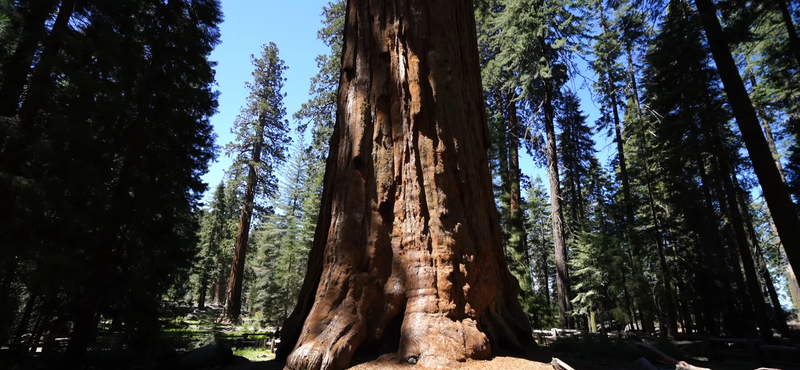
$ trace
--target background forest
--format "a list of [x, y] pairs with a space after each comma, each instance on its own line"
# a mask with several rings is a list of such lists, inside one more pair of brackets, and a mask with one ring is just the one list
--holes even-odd
[[[788, 260], [798, 253], [797, 231], [783, 226], [800, 211], [800, 47], [795, 26], [800, 18], [800, 2], [787, 0], [748, 1], [672, 0], [475, 0], [477, 35], [487, 116], [493, 141], [489, 152], [508, 265], [522, 287], [520, 298], [534, 328], [567, 328], [741, 336], [788, 335], [800, 303], [800, 288]], [[246, 319], [278, 329], [296, 305], [316, 227], [329, 141], [334, 126], [345, 8], [342, 0], [330, 2], [322, 10], [323, 24], [317, 35], [330, 50], [316, 59], [319, 72], [311, 81], [307, 102], [296, 112], [285, 111], [285, 64], [275, 43], [266, 44], [251, 57], [253, 73], [228, 143], [217, 143], [210, 120], [219, 106], [211, 51], [220, 41], [221, 8], [218, 0], [0, 0], [0, 344], [14, 344], [30, 336], [70, 337], [67, 354], [78, 360], [95, 340], [99, 321], [127, 334], [127, 344], [144, 348], [156, 343], [163, 325], [158, 316], [166, 301], [220, 308], [221, 319], [233, 323]], [[776, 213], [774, 197], [784, 185], [765, 179], [764, 158], [751, 148], [754, 135], [765, 138], [771, 155], [766, 161], [789, 188], [794, 204], [788, 212]], [[201, 180], [211, 162], [225, 154], [231, 162], [221, 183], [207, 185]], [[751, 107], [761, 133], [743, 125], [743, 107]], [[729, 81], [740, 78], [747, 94], [731, 94]], [[734, 64], [720, 66], [720, 50], [729, 50]], [[597, 109], [592, 122], [582, 106]], [[539, 170], [520, 165], [531, 157]], [[719, 32], [708, 32], [717, 14]]]

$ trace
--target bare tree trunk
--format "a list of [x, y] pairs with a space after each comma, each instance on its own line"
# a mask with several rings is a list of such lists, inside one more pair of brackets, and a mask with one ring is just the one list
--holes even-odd
[[252, 150], [251, 164], [247, 164], [249, 168], [245, 190], [244, 201], [241, 211], [239, 225], [235, 245], [231, 270], [226, 297], [225, 310], [224, 310], [226, 318], [233, 322], [238, 322], [240, 318], [242, 303], [242, 289], [244, 277], [244, 272], [252, 215], [257, 184], [257, 171], [253, 163], [259, 163], [261, 160], [261, 154], [264, 138], [264, 125], [259, 125], [256, 132], [257, 137]]
[[794, 53], [798, 63], [798, 66], [800, 66], [800, 39], [798, 39], [798, 36], [795, 25], [794, 26], [791, 13], [787, 3], [785, 0], [773, 0], [778, 6], [782, 16], [789, 38], [790, 46]]
[[357, 348], [367, 352], [388, 344], [397, 346], [400, 358], [429, 367], [453, 367], [456, 361], [487, 358], [499, 348], [519, 349], [532, 342], [530, 327], [518, 301], [519, 285], [509, 272], [502, 250], [502, 239], [488, 165], [489, 134], [483, 104], [472, 1], [466, 0], [435, 2], [349, 0], [347, 12], [337, 117], [326, 170], [321, 210], [299, 303], [285, 325], [277, 358], [287, 358], [288, 369], [341, 369], [347, 367]]
[[[746, 282], [759, 330], [763, 338], [769, 342], [772, 338], [772, 331], [763, 297], [761, 287], [755, 270], [755, 266], [747, 237], [742, 212], [747, 212], [747, 207], [740, 210], [739, 205], [737, 190], [733, 183], [735, 176], [735, 171], [729, 159], [730, 155], [722, 140], [720, 125], [703, 113], [703, 129], [708, 136], [711, 152], [715, 156], [718, 172], [716, 174], [724, 189], [725, 198], [741, 259], [746, 277]], [[707, 88], [708, 83], [704, 82], [705, 89], [704, 94], [705, 103], [708, 108], [712, 107], [712, 97]]]
[[781, 305], [773, 280], [765, 262], [759, 240], [755, 230], [749, 208], [745, 200], [747, 196], [744, 189], [739, 184], [737, 178], [733, 176], [733, 185], [736, 190], [740, 207], [743, 213], [746, 228], [754, 248], [756, 266], [765, 284], [773, 309], [776, 323], [782, 335], [787, 336], [792, 335], [785, 319], [786, 317]]
[[[665, 249], [665, 245], [661, 229], [658, 222], [659, 218], [656, 210], [654, 194], [652, 183], [653, 179], [648, 161], [646, 155], [643, 155], [645, 172], [647, 187], [648, 205], [650, 210], [656, 241], [662, 275], [662, 280], [665, 293], [665, 308], [667, 312], [667, 336], [674, 337], [677, 333], [677, 312], [673, 298], [674, 288], [670, 268], [666, 258]], [[633, 99], [637, 124], [644, 125], [638, 93], [638, 89], [631, 48], [631, 45], [627, 45], [626, 50], [628, 66], [628, 70], [631, 86], [631, 96]], [[630, 198], [626, 199], [627, 207], [626, 212], [631, 219], [629, 223], [633, 222], [633, 211]], [[620, 162], [622, 167], [623, 159], [621, 137], [621, 131], [617, 128], [619, 138], [618, 149], [620, 152]], [[642, 143], [647, 143], [646, 139], [644, 135], [645, 130], [640, 130], [641, 134], [640, 139]], [[624, 176], [627, 177], [627, 171]], [[614, 122], [618, 122], [617, 118]]]
[[206, 298], [207, 293], [208, 289], [208, 274], [204, 272], [201, 278], [198, 297], [198, 309], [202, 310], [205, 308]]
[[800, 309], [800, 285], [797, 280], [796, 276], [790, 264], [786, 270], [787, 277], [790, 295], [791, 298], [794, 305], [795, 309]]
[[3, 82], [0, 88], [0, 116], [13, 116], [17, 112], [22, 94], [33, 64], [34, 57], [46, 30], [46, 24], [56, 2], [51, 0], [49, 1], [31, 1], [29, 7], [23, 17], [22, 35], [13, 54], [5, 64], [3, 70]]
[[[768, 146], [771, 152], [776, 166], [784, 183], [786, 183], [785, 175], [780, 161], [780, 157], [776, 146], [773, 133], [771, 127], [770, 123], [767, 119], [766, 112], [760, 106], [757, 113], [761, 120], [761, 125], [764, 131]], [[751, 74], [749, 77], [752, 88], [755, 89], [757, 85], [755, 77]]]
[[24, 309], [23, 314], [18, 324], [16, 332], [13, 343], [15, 344], [19, 344], [23, 335], [24, 335], [28, 328], [31, 315], [37, 299], [39, 295], [40, 285], [41, 287], [41, 282], [37, 280], [37, 281], [31, 289], [27, 300]]
[[55, 63], [64, 41], [63, 39], [69, 30], [69, 22], [75, 10], [77, 0], [62, 0], [57, 16], [50, 34], [46, 40], [42, 53], [32, 76], [29, 88], [25, 98], [19, 111], [20, 117], [20, 123], [23, 129], [29, 129], [33, 124], [39, 111], [44, 96], [51, 87], [52, 82], [51, 77]]
[[[768, 145], [781, 178], [784, 183], [787, 183], [778, 151], [775, 142], [770, 123], [766, 118], [766, 113], [760, 109], [758, 113], [761, 118], [761, 123]], [[791, 265], [786, 266], [787, 271], [786, 276], [790, 287], [798, 285], [796, 278], [791, 270]], [[778, 302], [777, 306], [773, 301], [773, 306], [778, 310], [780, 310], [778, 322], [782, 329], [784, 327], [788, 328], [781, 314], [783, 311]], [[796, 290], [788, 289], [793, 301], [800, 300], [800, 289]], [[749, 76], [752, 87], [755, 88], [757, 84], [755, 77], [751, 75]], [[770, 216], [770, 225], [777, 235], [777, 230]], [[767, 282], [768, 290], [770, 287], [771, 282]], [[795, 305], [796, 308], [800, 308], [800, 306]], [[763, 256], [759, 257], [763, 260]], [[752, 228], [752, 221], [750, 225]], [[758, 240], [754, 238], [753, 240]]]
[[794, 267], [800, 267], [800, 222], [786, 184], [781, 181], [781, 177], [760, 127], [756, 113], [737, 68], [717, 17], [713, 0], [695, 0], [708, 39], [709, 45], [744, 142], [763, 191], [764, 197], [770, 210], [790, 264]]
[[[649, 295], [645, 289], [645, 281], [642, 264], [638, 259], [642, 255], [635, 236], [634, 225], [635, 219], [631, 191], [630, 180], [624, 148], [624, 142], [621, 121], [619, 115], [617, 92], [611, 91], [611, 101], [614, 124], [614, 130], [620, 170], [619, 179], [622, 183], [626, 224], [626, 231], [628, 246], [627, 250], [635, 287], [636, 299], [639, 303], [642, 319], [641, 323], [644, 330], [650, 333], [654, 332], [654, 325], [651, 307], [652, 303], [649, 299]], [[607, 74], [606, 78], [608, 86], [612, 89], [616, 82], [613, 78], [611, 72], [611, 61], [605, 61]], [[601, 7], [601, 17], [604, 17], [603, 11]]]
[[[699, 167], [701, 179], [700, 187], [703, 193], [704, 205], [702, 209], [702, 217], [704, 239], [701, 244], [705, 265], [715, 265], [715, 274], [705, 275], [710, 278], [716, 278], [724, 291], [723, 294], [716, 295], [718, 299], [724, 300], [726, 309], [721, 315], [726, 329], [738, 329], [745, 327], [749, 336], [752, 331], [751, 325], [752, 321], [745, 321], [743, 325], [736, 321], [737, 306], [735, 301], [737, 296], [741, 297], [741, 280], [736, 278], [741, 277], [741, 272], [738, 268], [732, 272], [731, 266], [733, 263], [728, 264], [729, 254], [726, 258], [726, 251], [723, 245], [723, 232], [719, 230], [718, 221], [720, 216], [716, 213], [710, 189], [714, 185], [716, 193], [721, 194], [722, 190], [717, 182], [711, 183], [703, 166]], [[709, 325], [707, 329], [710, 334], [718, 332], [717, 327], [713, 325], [715, 314], [720, 311], [718, 303], [716, 311], [711, 305], [715, 303], [713, 299], [705, 305], [704, 313], [708, 316], [706, 320]], [[696, 216], [689, 210], [685, 213], [689, 225], [694, 224], [693, 220]], [[710, 295], [716, 294], [714, 284], [710, 284], [703, 293]], [[724, 202], [719, 202], [720, 206], [724, 209]], [[738, 288], [739, 294], [733, 288]]]
[[[550, 272], [549, 268], [548, 263], [549, 256], [546, 248], [542, 248], [543, 252], [540, 263], [541, 263], [541, 273], [540, 284], [543, 290], [545, 297], [546, 306], [549, 311], [551, 307], [551, 293], [549, 284]], [[545, 225], [541, 223], [540, 228], [540, 237], [541, 245], [545, 245], [546, 241], [545, 232]]]
[[519, 133], [516, 102], [510, 99], [508, 105], [507, 136], [509, 160], [508, 174], [510, 187], [509, 200], [509, 215], [510, 237], [508, 243], [514, 251], [514, 259], [510, 267], [511, 271], [520, 282], [523, 297], [527, 297], [532, 286], [530, 276], [530, 264], [527, 258], [527, 240], [523, 217], [521, 191], [520, 180], [521, 176], [519, 162]]
[[556, 286], [558, 297], [559, 316], [562, 327], [572, 327], [568, 314], [572, 309], [570, 298], [569, 273], [567, 265], [567, 252], [564, 232], [559, 173], [558, 167], [557, 146], [554, 125], [554, 111], [552, 103], [552, 83], [547, 79], [544, 89], [544, 100], [545, 128], [547, 139], [547, 155], [548, 173], [550, 188], [550, 199], [553, 237], [555, 249], [556, 277]]

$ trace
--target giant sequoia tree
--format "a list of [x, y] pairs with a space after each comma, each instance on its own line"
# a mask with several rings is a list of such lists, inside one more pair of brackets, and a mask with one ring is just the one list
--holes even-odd
[[234, 123], [234, 131], [237, 135], [236, 141], [227, 146], [228, 155], [235, 155], [235, 160], [230, 172], [233, 177], [244, 180], [244, 201], [242, 205], [239, 226], [234, 249], [234, 254], [226, 299], [225, 314], [232, 321], [238, 321], [241, 309], [241, 300], [245, 261], [247, 253], [250, 227], [255, 206], [256, 195], [273, 195], [277, 190], [278, 183], [273, 170], [284, 158], [284, 150], [287, 143], [288, 123], [284, 120], [285, 110], [282, 100], [285, 95], [282, 90], [285, 79], [282, 74], [287, 68], [278, 55], [278, 47], [273, 43], [264, 46], [260, 58], [251, 57], [254, 66], [253, 81], [245, 83], [250, 92], [246, 105]]
[[468, 0], [438, 2], [349, 0], [348, 4], [337, 117], [327, 164], [321, 211], [306, 277], [297, 306], [285, 325], [278, 358], [286, 358], [289, 369], [336, 369], [346, 367], [358, 347], [387, 345], [396, 347], [401, 358], [426, 365], [446, 365], [451, 361], [489, 357], [497, 347], [518, 349], [532, 341], [528, 322], [518, 302], [518, 283], [508, 271], [501, 246], [501, 231], [493, 197], [486, 151], [489, 145], [489, 134], [483, 108], [472, 2]]

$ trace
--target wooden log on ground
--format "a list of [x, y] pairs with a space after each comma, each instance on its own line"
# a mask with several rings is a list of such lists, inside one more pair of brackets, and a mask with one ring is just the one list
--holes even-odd
[[663, 360], [668, 363], [675, 366], [675, 370], [710, 370], [710, 369], [698, 367], [689, 364], [684, 361], [679, 361], [675, 359], [654, 347], [640, 342], [634, 342], [635, 346], [642, 349], [646, 349], [652, 352], [658, 356]]
[[689, 364], [683, 361], [681, 361], [676, 364], [675, 370], [709, 370], [711, 369], [698, 367]]
[[551, 363], [552, 366], [557, 370], [575, 370], [560, 359], [553, 357]]

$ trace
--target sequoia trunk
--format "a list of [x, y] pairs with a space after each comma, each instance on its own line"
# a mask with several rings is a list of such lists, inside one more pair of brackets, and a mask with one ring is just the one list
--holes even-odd
[[395, 350], [404, 360], [426, 366], [453, 367], [453, 361], [488, 358], [496, 348], [521, 349], [532, 341], [530, 327], [518, 301], [519, 286], [506, 265], [497, 210], [494, 202], [487, 156], [489, 133], [483, 108], [472, 2], [468, 0], [433, 2], [408, 0], [348, 1], [337, 116], [327, 164], [320, 216], [298, 305], [284, 326], [277, 358], [287, 358], [288, 369], [339, 369], [347, 367], [355, 351], [371, 352]]
[[245, 190], [244, 201], [241, 211], [238, 231], [235, 243], [233, 259], [226, 297], [225, 310], [224, 310], [226, 318], [233, 322], [238, 322], [241, 311], [242, 302], [241, 299], [244, 276], [244, 270], [248, 245], [249, 234], [251, 222], [258, 177], [256, 168], [252, 163], [260, 163], [261, 159], [261, 153], [264, 140], [264, 128], [263, 123], [257, 127], [256, 137], [256, 141], [253, 146], [251, 162], [248, 166], [249, 167]]

